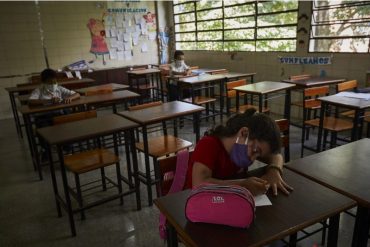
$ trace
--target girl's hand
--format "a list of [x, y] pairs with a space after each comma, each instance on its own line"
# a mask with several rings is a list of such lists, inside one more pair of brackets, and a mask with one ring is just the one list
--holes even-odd
[[267, 181], [270, 185], [274, 195], [277, 196], [278, 192], [278, 189], [282, 191], [284, 194], [289, 195], [290, 192], [288, 192], [293, 190], [293, 188], [286, 183], [281, 176], [278, 170], [274, 169], [267, 169], [266, 173], [261, 177], [263, 179]]
[[251, 177], [244, 180], [242, 186], [246, 188], [255, 196], [266, 193], [270, 186], [267, 181], [257, 177]]

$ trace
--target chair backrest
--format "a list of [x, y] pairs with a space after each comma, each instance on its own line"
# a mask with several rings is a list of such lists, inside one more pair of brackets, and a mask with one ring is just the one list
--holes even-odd
[[285, 162], [289, 162], [290, 158], [290, 153], [289, 144], [290, 146], [289, 137], [289, 121], [286, 119], [278, 119], [280, 120], [275, 120], [275, 121], [279, 128], [280, 129], [282, 146], [284, 149], [284, 156]]
[[217, 74], [223, 74], [228, 73], [228, 70], [226, 69], [221, 69], [217, 70], [213, 70], [206, 73], [208, 73], [212, 75]]
[[304, 108], [309, 108], [317, 106], [318, 102], [319, 101], [315, 99], [320, 96], [325, 96], [329, 95], [329, 86], [321, 86], [319, 87], [313, 87], [304, 89], [304, 95], [303, 93], [304, 99]]
[[244, 79], [240, 79], [242, 80], [239, 80], [227, 82], [226, 87], [227, 91], [232, 90], [233, 90], [233, 88], [240, 86], [247, 85], [247, 81]]
[[144, 70], [148, 68], [147, 66], [140, 66], [138, 67], [134, 67], [133, 66], [132, 71]]
[[138, 105], [133, 106], [129, 106], [128, 109], [129, 111], [133, 111], [147, 108], [155, 106], [161, 105], [164, 103], [161, 101], [153, 101], [155, 102], [146, 103]]
[[93, 118], [97, 117], [97, 113], [96, 110], [91, 110], [89, 111], [81, 112], [64, 115], [54, 117], [53, 120], [53, 124], [56, 125], [71, 122], [77, 121], [85, 119]]
[[347, 91], [350, 90], [355, 91], [353, 90], [357, 89], [358, 84], [357, 81], [358, 80], [350, 80], [352, 81], [341, 82], [343, 83], [338, 83], [336, 87], [337, 92]]
[[94, 95], [107, 94], [114, 92], [113, 91], [112, 87], [105, 87], [107, 88], [102, 88], [89, 90], [85, 92], [85, 96], [90, 96]]
[[[169, 191], [173, 181], [176, 169], [177, 156], [175, 155], [176, 156], [171, 156], [161, 159], [158, 160], [159, 184], [157, 188], [158, 192], [158, 196], [162, 196], [166, 195]], [[193, 151], [189, 151], [189, 161], [191, 156], [191, 155]]]
[[199, 69], [199, 66], [189, 66], [191, 67], [188, 69], [193, 70]]
[[312, 76], [308, 74], [304, 74], [302, 75], [293, 75], [289, 77], [289, 79], [294, 81], [295, 80], [302, 80], [307, 79], [311, 77]]

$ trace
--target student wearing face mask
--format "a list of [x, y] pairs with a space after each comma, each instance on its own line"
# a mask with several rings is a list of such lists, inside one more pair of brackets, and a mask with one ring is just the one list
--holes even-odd
[[[183, 76], [190, 75], [191, 73], [190, 67], [185, 64], [184, 58], [184, 54], [181, 50], [176, 50], [174, 54], [174, 61], [171, 63], [170, 68], [170, 75], [171, 77], [176, 76]], [[179, 89], [177, 85], [177, 80], [175, 79], [171, 79], [169, 83], [169, 101], [178, 100], [179, 93], [178, 91]]]
[[[190, 159], [185, 188], [190, 188], [204, 183], [208, 183], [224, 185], [240, 185], [250, 190], [253, 195], [263, 194], [270, 188], [276, 196], [278, 189], [287, 195], [292, 188], [283, 180], [283, 158], [280, 152], [281, 147], [280, 134], [278, 127], [271, 118], [264, 114], [257, 113], [255, 109], [249, 109], [245, 113], [235, 115], [228, 120], [225, 125], [220, 125], [214, 128], [198, 142]], [[237, 179], [241, 174], [239, 173], [247, 168], [257, 159], [268, 164], [265, 170], [265, 174], [260, 178], [252, 177]]]
[[57, 75], [55, 71], [51, 69], [46, 69], [41, 72], [41, 83], [40, 87], [35, 89], [31, 94], [29, 98], [28, 105], [46, 105], [59, 103], [63, 103], [67, 104], [74, 100], [79, 98], [80, 96], [79, 94], [71, 90], [69, 90], [57, 84]]

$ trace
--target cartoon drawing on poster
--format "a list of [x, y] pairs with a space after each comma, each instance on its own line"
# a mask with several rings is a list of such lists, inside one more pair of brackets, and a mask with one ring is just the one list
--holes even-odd
[[156, 29], [156, 17], [155, 19], [156, 15], [153, 13], [149, 12], [148, 11], [146, 15], [143, 15], [143, 17], [145, 20], [147, 28], [149, 32], [153, 32], [156, 31], [157, 27]]
[[168, 62], [168, 50], [170, 37], [168, 27], [163, 28], [163, 27], [159, 29], [159, 31], [158, 35], [160, 50], [160, 64], [167, 64]]
[[104, 66], [106, 64], [104, 56], [104, 54], [109, 54], [109, 52], [107, 44], [105, 40], [105, 29], [104, 25], [102, 21], [97, 19], [91, 18], [88, 23], [87, 26], [89, 28], [91, 36], [91, 45], [90, 52], [94, 54], [97, 59], [98, 55], [102, 55], [103, 63]]

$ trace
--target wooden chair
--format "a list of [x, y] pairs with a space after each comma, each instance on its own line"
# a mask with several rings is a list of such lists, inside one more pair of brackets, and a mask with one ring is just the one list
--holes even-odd
[[[246, 79], [240, 79], [242, 80], [233, 81], [226, 83], [226, 96], [227, 100], [226, 101], [227, 113], [230, 114], [230, 112], [235, 113], [237, 112], [236, 107], [231, 108], [231, 99], [236, 97], [236, 92], [233, 88], [237, 87], [249, 84], [247, 83]], [[252, 104], [247, 104], [245, 99], [245, 104], [241, 105], [239, 105], [239, 113], [243, 113], [247, 110], [251, 108], [255, 108], [258, 112], [258, 106], [256, 106]], [[267, 107], [263, 107], [262, 110], [263, 113], [267, 113], [270, 111]], [[245, 98], [247, 94], [243, 94], [239, 93], [240, 96], [244, 95]]]
[[[67, 170], [74, 174], [75, 180], [76, 192], [69, 186], [69, 191], [71, 191], [71, 195], [75, 196], [81, 211], [81, 219], [85, 219], [84, 208], [84, 202], [82, 197], [82, 193], [79, 175], [99, 169], [100, 169], [102, 185], [103, 191], [107, 190], [107, 180], [118, 188], [119, 194], [122, 194], [121, 174], [120, 171], [119, 157], [111, 151], [102, 147], [98, 138], [96, 142], [98, 146], [86, 151], [70, 154], [64, 156], [64, 164]], [[96, 117], [96, 111], [93, 111], [74, 113], [67, 115], [55, 117], [53, 120], [54, 124], [61, 124]], [[105, 176], [104, 168], [114, 164], [116, 165], [117, 183], [114, 182], [109, 178]], [[104, 199], [97, 202], [91, 203], [91, 205], [95, 205], [99, 203], [104, 203]], [[122, 205], [123, 201], [123, 195], [120, 198]]]
[[[317, 97], [329, 95], [329, 86], [324, 86], [320, 87], [316, 87], [308, 88], [304, 90], [303, 112], [303, 120], [301, 142], [302, 145], [301, 150], [301, 157], [303, 157], [303, 151], [305, 148], [316, 152], [318, 151], [320, 147], [316, 147], [316, 149], [309, 147], [304, 145], [306, 129], [310, 127], [319, 127], [320, 122], [320, 118], [309, 119], [310, 117], [307, 112], [308, 110], [316, 108], [321, 107], [321, 103], [316, 99]], [[347, 130], [351, 130], [353, 126], [352, 122], [337, 118], [337, 117], [328, 116], [324, 116], [323, 129], [325, 133], [330, 132], [331, 136], [330, 147], [334, 147], [336, 145], [337, 135], [338, 132], [342, 132]], [[326, 136], [326, 134], [323, 135]]]
[[[308, 79], [312, 76], [309, 74], [303, 74], [301, 75], [293, 75], [289, 77], [289, 80], [296, 81]], [[299, 107], [303, 107], [303, 101], [299, 100], [300, 101], [295, 101], [291, 102], [291, 105]], [[294, 89], [293, 91], [299, 92], [302, 90], [298, 89]]]
[[104, 94], [109, 94], [113, 92], [112, 87], [105, 87], [107, 88], [92, 89], [85, 92], [85, 96], [90, 96]]
[[281, 134], [281, 138], [282, 146], [284, 149], [284, 158], [285, 162], [289, 162], [290, 160], [290, 150], [289, 145], [290, 147], [289, 134], [289, 121], [286, 119], [278, 119], [280, 120], [275, 120], [275, 121], [279, 128]]
[[[181, 150], [190, 148], [192, 145], [192, 143], [172, 135], [167, 135], [167, 127], [165, 122], [162, 122], [164, 134], [162, 135], [148, 138], [148, 154], [152, 159], [155, 168], [158, 158], [167, 156], [171, 154], [175, 154]], [[158, 179], [157, 169], [154, 169], [154, 180], [147, 172], [148, 171], [150, 172], [149, 164], [145, 164], [146, 168], [146, 172], [139, 172], [139, 177], [140, 181], [147, 185], [148, 193], [148, 198], [150, 205], [152, 202], [151, 185], [156, 184]], [[135, 111], [143, 109], [148, 108], [162, 104], [162, 101], [158, 101], [130, 107], [129, 106], [129, 111]], [[144, 153], [144, 141], [140, 141], [135, 144], [137, 150]], [[175, 129], [178, 126], [174, 126]]]

